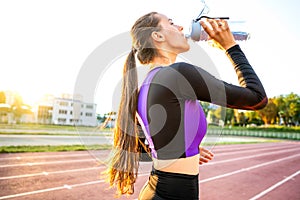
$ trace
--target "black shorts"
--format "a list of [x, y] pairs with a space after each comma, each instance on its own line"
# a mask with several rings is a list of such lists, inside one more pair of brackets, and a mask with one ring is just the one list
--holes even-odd
[[148, 181], [141, 191], [138, 200], [199, 200], [199, 190], [198, 175], [190, 175], [177, 173], [165, 172], [153, 169], [150, 176]]

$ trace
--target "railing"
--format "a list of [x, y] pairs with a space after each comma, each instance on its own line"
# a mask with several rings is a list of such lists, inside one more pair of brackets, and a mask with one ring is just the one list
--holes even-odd
[[210, 135], [223, 135], [242, 136], [256, 137], [273, 138], [281, 139], [296, 140], [300, 140], [300, 133], [296, 132], [276, 132], [266, 131], [248, 130], [238, 130], [220, 129], [208, 129], [207, 134]]

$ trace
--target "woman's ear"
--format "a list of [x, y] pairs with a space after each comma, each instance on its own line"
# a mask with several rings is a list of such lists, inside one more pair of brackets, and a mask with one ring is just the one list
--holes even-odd
[[165, 39], [164, 35], [160, 32], [153, 31], [155, 32], [152, 32], [151, 36], [153, 40], [157, 42], [161, 42], [165, 41]]

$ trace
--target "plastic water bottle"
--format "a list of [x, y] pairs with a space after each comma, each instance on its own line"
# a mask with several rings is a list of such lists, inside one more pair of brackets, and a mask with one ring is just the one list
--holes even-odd
[[[228, 21], [229, 26], [234, 37], [236, 41], [246, 41], [250, 39], [250, 34], [248, 31], [244, 30], [245, 21]], [[194, 41], [207, 41], [208, 39], [208, 34], [204, 31], [199, 22], [200, 19], [197, 19], [192, 21], [189, 31], [190, 31], [190, 33], [185, 35], [186, 38], [189, 38]], [[227, 17], [217, 17], [213, 19], [230, 19]], [[206, 17], [204, 18], [209, 18], [207, 17]]]

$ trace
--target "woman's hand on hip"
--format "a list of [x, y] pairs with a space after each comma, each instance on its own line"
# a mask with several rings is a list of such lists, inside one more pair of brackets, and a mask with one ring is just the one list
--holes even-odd
[[199, 147], [199, 153], [200, 151], [199, 155], [200, 153], [199, 164], [201, 165], [208, 162], [213, 159], [214, 154], [212, 152], [205, 148], [201, 147]]

